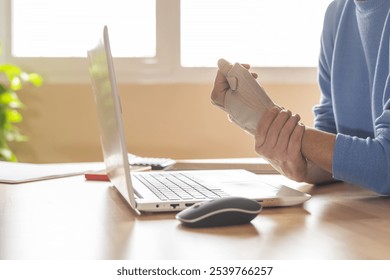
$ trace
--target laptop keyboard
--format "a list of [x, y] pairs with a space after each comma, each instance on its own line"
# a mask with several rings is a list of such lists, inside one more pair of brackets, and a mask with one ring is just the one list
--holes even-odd
[[214, 199], [227, 196], [229, 195], [219, 189], [211, 189], [197, 182], [193, 179], [183, 173], [166, 173], [168, 174], [160, 173], [155, 174], [151, 173], [146, 174], [134, 174], [132, 175], [152, 191], [157, 197], [163, 201], [172, 200], [179, 200], [186, 199], [184, 200], [199, 199]]

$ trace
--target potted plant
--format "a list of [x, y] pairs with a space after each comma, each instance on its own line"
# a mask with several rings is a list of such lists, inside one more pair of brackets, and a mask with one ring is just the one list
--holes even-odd
[[[17, 66], [12, 64], [0, 64], [0, 160], [5, 161], [17, 161], [17, 157], [8, 145], [11, 142], [17, 142], [26, 141], [27, 137], [21, 133], [16, 124], [22, 122], [23, 118], [19, 110], [25, 107], [16, 93], [23, 88], [24, 84], [28, 83], [38, 87], [42, 84], [42, 77], [35, 73], [27, 73]], [[2, 51], [0, 45], [0, 57]]]

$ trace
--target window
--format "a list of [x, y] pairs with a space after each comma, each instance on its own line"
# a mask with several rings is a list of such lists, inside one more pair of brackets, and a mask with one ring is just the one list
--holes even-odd
[[94, 45], [101, 32], [102, 26], [106, 25], [110, 26], [110, 36], [113, 42], [121, 42], [113, 45], [113, 55], [120, 57], [156, 57], [156, 5], [155, 0], [111, 0], [107, 1], [85, 0], [68, 0], [64, 1], [42, 0], [11, 0], [11, 50], [12, 56], [19, 57], [85, 57], [87, 49]]
[[65, 1], [41, 0], [0, 0], [0, 39], [3, 43], [4, 55], [1, 59], [17, 63], [28, 70], [40, 72], [48, 82], [89, 82], [85, 56], [88, 49], [93, 47], [102, 30], [102, 25], [108, 25], [113, 52], [119, 81], [130, 82], [212, 82], [215, 75], [217, 60], [221, 57], [234, 61], [250, 63], [266, 82], [315, 82], [319, 42], [324, 13], [330, 0], [277, 0], [273, 1], [261, 0], [102, 0], [69, 0]]
[[271, 1], [267, 0], [181, 0], [181, 61], [183, 66], [194, 67], [213, 66], [218, 57], [226, 57], [233, 61], [249, 62], [253, 65], [264, 67], [315, 67], [317, 62], [323, 14], [329, 1], [298, 0], [292, 1], [288, 0], [284, 1], [278, 0]]

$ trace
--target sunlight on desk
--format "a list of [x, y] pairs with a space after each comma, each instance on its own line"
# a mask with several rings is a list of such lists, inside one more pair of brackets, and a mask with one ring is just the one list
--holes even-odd
[[[390, 200], [358, 187], [342, 183], [315, 187], [302, 184], [293, 184], [292, 187], [309, 192], [313, 197], [302, 206], [279, 208], [267, 208], [248, 225], [220, 228], [192, 229], [184, 228], [174, 217], [174, 213], [135, 215], [118, 193], [108, 182], [97, 182], [85, 181], [83, 175], [65, 178], [15, 185], [0, 184], [0, 259], [172, 259], [386, 259], [390, 258]], [[275, 180], [285, 180], [279, 175], [269, 175]]]

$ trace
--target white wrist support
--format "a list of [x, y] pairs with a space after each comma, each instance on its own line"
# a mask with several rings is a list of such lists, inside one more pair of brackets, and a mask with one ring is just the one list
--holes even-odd
[[225, 109], [229, 115], [229, 119], [245, 130], [253, 135], [255, 135], [258, 123], [266, 109], [275, 105], [263, 89], [257, 82], [250, 72], [240, 64], [236, 63], [234, 65], [223, 59], [218, 60], [218, 68], [225, 76], [231, 88], [226, 92], [224, 105]]

